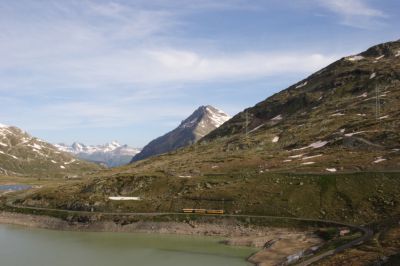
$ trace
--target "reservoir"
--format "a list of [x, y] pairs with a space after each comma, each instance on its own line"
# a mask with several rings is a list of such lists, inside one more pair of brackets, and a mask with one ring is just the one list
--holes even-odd
[[157, 265], [168, 266], [204, 266], [241, 266], [252, 265], [244, 259], [257, 250], [252, 248], [227, 246], [219, 243], [220, 238], [209, 237], [148, 234], [76, 232], [47, 230], [0, 224], [0, 265], [11, 266], [90, 266], [153, 266]]

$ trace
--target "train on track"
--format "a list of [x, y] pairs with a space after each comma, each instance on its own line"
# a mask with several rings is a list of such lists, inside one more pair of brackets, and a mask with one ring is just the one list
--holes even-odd
[[203, 214], [224, 214], [224, 210], [218, 210], [202, 209], [201, 209], [186, 208], [182, 209], [183, 214], [184, 213], [188, 213]]

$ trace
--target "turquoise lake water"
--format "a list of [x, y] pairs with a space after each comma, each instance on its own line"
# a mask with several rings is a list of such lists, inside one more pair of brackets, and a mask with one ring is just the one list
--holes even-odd
[[256, 251], [252, 248], [238, 247], [232, 247], [220, 244], [218, 238], [169, 235], [142, 234], [106, 233], [72, 232], [37, 229], [0, 224], [0, 265], [5, 266], [93, 266], [150, 266], [154, 265], [173, 266], [241, 266], [252, 265], [245, 261], [246, 257]]

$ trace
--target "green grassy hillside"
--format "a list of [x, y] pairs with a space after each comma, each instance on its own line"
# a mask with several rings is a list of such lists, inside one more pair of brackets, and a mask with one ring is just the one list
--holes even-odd
[[[367, 173], [345, 174], [301, 174], [303, 175], [277, 173], [252, 174], [244, 172], [240, 174], [208, 176], [193, 178], [166, 177], [161, 175], [117, 175], [107, 178], [100, 177], [81, 183], [62, 186], [55, 189], [45, 189], [21, 201], [26, 205], [77, 210], [148, 212], [180, 212], [182, 208], [199, 208], [224, 209], [229, 213], [320, 218], [361, 223], [374, 221], [390, 216], [394, 213], [400, 213], [398, 188], [400, 187], [400, 179], [398, 173]], [[142, 201], [129, 202], [109, 201], [108, 196], [140, 196]]]

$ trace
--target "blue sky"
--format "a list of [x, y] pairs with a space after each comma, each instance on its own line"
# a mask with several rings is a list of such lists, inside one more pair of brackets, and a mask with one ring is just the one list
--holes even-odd
[[396, 0], [222, 0], [133, 0], [129, 1], [85, 0], [22, 0], [16, 1], [0, 0], [0, 123], [19, 126], [34, 135], [53, 143], [79, 141], [91, 144], [100, 144], [114, 139], [138, 147], [175, 127], [196, 108], [201, 105], [211, 104], [233, 115], [298, 81], [337, 59], [347, 55], [357, 53], [375, 44], [400, 38], [400, 1]]

